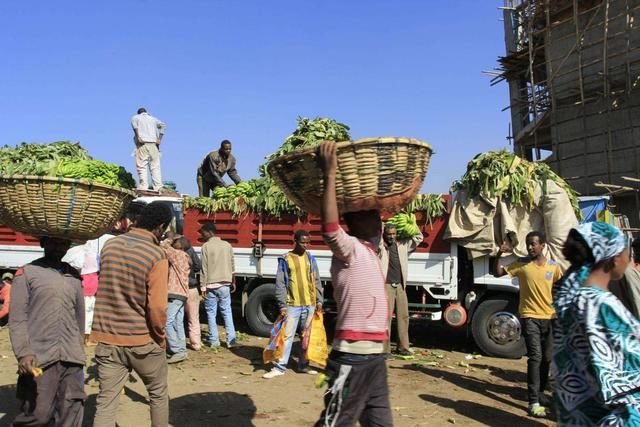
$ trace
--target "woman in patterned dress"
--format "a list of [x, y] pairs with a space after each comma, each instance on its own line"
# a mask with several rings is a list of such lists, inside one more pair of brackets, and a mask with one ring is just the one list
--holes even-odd
[[613, 294], [608, 291], [608, 282], [621, 278], [629, 262], [629, 257], [626, 239], [618, 229], [606, 223], [595, 222], [583, 224], [570, 231], [562, 252], [572, 265], [564, 278], [554, 285], [554, 306], [558, 315], [553, 325], [554, 344], [551, 371], [555, 381], [554, 397], [559, 426], [640, 426], [640, 324]]

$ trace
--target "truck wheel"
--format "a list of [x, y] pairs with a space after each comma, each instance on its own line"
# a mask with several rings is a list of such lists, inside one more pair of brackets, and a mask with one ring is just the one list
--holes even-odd
[[257, 287], [249, 296], [245, 312], [247, 323], [253, 333], [258, 336], [269, 337], [271, 329], [279, 314], [279, 310], [275, 294], [275, 284], [271, 283], [266, 283]]
[[521, 336], [521, 328], [519, 319], [517, 315], [517, 305], [516, 301], [507, 297], [496, 297], [487, 299], [481, 302], [474, 313], [472, 321], [472, 334], [476, 343], [481, 350], [488, 355], [498, 357], [518, 359], [522, 357], [526, 352], [524, 340]]

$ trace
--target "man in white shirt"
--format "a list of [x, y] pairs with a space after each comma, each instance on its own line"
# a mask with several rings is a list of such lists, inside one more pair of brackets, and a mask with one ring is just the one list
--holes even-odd
[[159, 148], [165, 129], [165, 123], [147, 113], [145, 108], [139, 108], [136, 115], [132, 117], [131, 122], [134, 133], [134, 141], [136, 145], [135, 156], [139, 182], [138, 189], [143, 190], [148, 190], [147, 170], [150, 170], [153, 191], [159, 191], [162, 187], [160, 164], [160, 153]]

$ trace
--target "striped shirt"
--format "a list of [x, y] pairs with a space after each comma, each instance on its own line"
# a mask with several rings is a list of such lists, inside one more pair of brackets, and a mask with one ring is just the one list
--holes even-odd
[[368, 242], [349, 235], [337, 224], [323, 224], [323, 237], [333, 253], [331, 268], [332, 283], [338, 311], [335, 336], [335, 340], [368, 341], [385, 341], [388, 337], [387, 333], [389, 316], [385, 280], [376, 247]]
[[135, 228], [130, 232], [107, 241], [101, 253], [101, 268], [91, 339], [97, 342], [120, 346], [140, 346], [154, 341], [163, 348], [165, 344], [165, 329], [168, 300], [168, 264], [166, 256], [152, 232]]
[[286, 257], [287, 264], [289, 268], [289, 285], [287, 289], [287, 306], [306, 306], [315, 305], [316, 293], [315, 284], [311, 280], [312, 276], [310, 264], [306, 253], [300, 256], [290, 251]]

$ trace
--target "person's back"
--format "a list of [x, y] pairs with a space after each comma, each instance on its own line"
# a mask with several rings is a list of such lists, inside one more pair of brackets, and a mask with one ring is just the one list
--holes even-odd
[[160, 166], [160, 155], [159, 148], [164, 134], [165, 124], [154, 117], [148, 114], [144, 108], [140, 108], [137, 114], [132, 117], [131, 123], [134, 133], [136, 167], [139, 179], [139, 190], [148, 190], [147, 171], [151, 174], [153, 190], [158, 192], [162, 187], [162, 182]]
[[232, 288], [235, 289], [235, 267], [233, 249], [229, 243], [215, 236], [216, 230], [214, 223], [205, 223], [199, 231], [202, 238], [206, 243], [202, 246], [201, 255], [202, 259], [201, 266], [201, 285], [205, 299], [205, 309], [207, 313], [209, 330], [209, 346], [214, 348], [220, 346], [220, 341], [218, 333], [216, 319], [218, 306], [224, 321], [227, 337], [227, 348], [236, 346], [236, 335], [231, 306], [231, 296]]
[[146, 143], [156, 143], [161, 135], [164, 131], [165, 125], [161, 121], [144, 111], [133, 116], [131, 120], [132, 127], [137, 131], [137, 141], [139, 144]]
[[225, 282], [231, 282], [234, 268], [233, 250], [230, 244], [216, 236], [212, 236], [202, 247], [201, 252], [203, 254], [202, 267], [203, 276], [202, 281], [207, 284]]
[[[162, 313], [147, 313], [147, 284], [153, 277], [167, 272], [167, 263], [165, 254], [155, 241], [151, 233], [145, 230], [134, 228], [128, 233], [111, 239], [105, 244], [101, 254], [101, 272], [99, 282], [99, 291], [97, 295], [92, 334], [92, 340], [109, 344], [133, 346], [147, 344], [154, 337], [164, 337], [164, 331], [150, 330], [147, 317], [162, 317]], [[162, 298], [162, 292], [152, 296], [166, 301], [166, 295]]]

